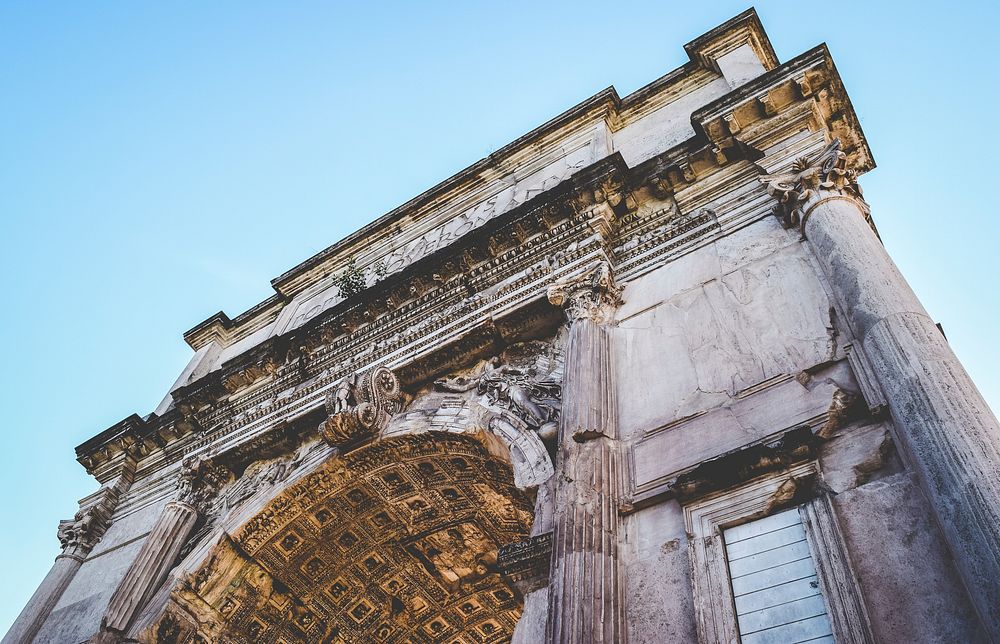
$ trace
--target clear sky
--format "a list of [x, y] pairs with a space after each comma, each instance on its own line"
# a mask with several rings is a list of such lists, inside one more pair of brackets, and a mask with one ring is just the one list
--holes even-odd
[[[77, 3], [8, 0], [0, 4], [0, 234], [3, 314], [0, 320], [8, 366], [0, 371], [3, 441], [0, 478], [5, 493], [0, 534], [0, 633], [5, 631], [58, 554], [56, 523], [75, 514], [77, 500], [97, 488], [74, 458], [73, 447], [128, 415], [152, 412], [191, 355], [181, 333], [220, 309], [234, 316], [271, 294], [270, 278], [612, 83], [622, 97], [685, 62], [683, 44], [747, 8], [747, 0], [702, 2], [428, 3], [93, 2]], [[995, 51], [998, 2], [799, 2], [757, 2], [755, 5], [782, 62], [825, 40], [829, 45], [879, 165], [862, 182], [885, 244], [995, 409], [1000, 408], [1000, 347], [997, 336], [1000, 219], [989, 195], [997, 183], [992, 109], [999, 101]]]

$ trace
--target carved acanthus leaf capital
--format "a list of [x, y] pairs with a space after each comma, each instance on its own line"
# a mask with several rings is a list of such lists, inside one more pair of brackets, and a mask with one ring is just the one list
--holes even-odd
[[203, 514], [209, 510], [215, 500], [217, 493], [233, 479], [233, 474], [229, 468], [221, 464], [213, 462], [211, 458], [194, 455], [186, 458], [182, 463], [180, 474], [177, 483], [178, 496], [177, 500], [191, 506]]
[[869, 211], [868, 206], [864, 199], [854, 171], [847, 167], [847, 156], [841, 148], [841, 141], [836, 139], [814, 158], [801, 157], [794, 162], [790, 172], [763, 175], [758, 179], [766, 185], [768, 193], [780, 201], [774, 211], [785, 227], [790, 228], [802, 225], [805, 213], [810, 204], [824, 197], [824, 193], [837, 193], [851, 197], [858, 202], [867, 218]]
[[63, 554], [70, 555], [79, 555], [88, 553], [100, 538], [106, 528], [106, 523], [94, 508], [79, 510], [72, 520], [60, 520], [57, 532], [57, 537], [63, 550]]
[[391, 416], [402, 410], [405, 397], [399, 380], [395, 373], [384, 366], [379, 366], [361, 376], [353, 374], [343, 379], [326, 398], [326, 406], [329, 416], [320, 426], [320, 433], [328, 444], [342, 449], [354, 446], [379, 434], [387, 426]]
[[599, 323], [607, 322], [614, 308], [621, 304], [622, 287], [615, 282], [610, 265], [606, 262], [601, 262], [594, 267], [579, 275], [557, 282], [549, 287], [547, 295], [550, 302], [565, 309], [568, 318], [571, 322], [583, 318], [591, 319]]
[[57, 537], [63, 550], [62, 555], [78, 557], [85, 556], [100, 540], [110, 525], [111, 520], [120, 498], [130, 487], [134, 478], [136, 462], [135, 458], [128, 458], [123, 461], [117, 478], [105, 484], [97, 494], [89, 497], [89, 505], [80, 508], [72, 519], [59, 521]]

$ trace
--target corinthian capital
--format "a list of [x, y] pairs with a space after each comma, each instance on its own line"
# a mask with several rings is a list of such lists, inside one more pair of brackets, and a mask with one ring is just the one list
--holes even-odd
[[213, 463], [211, 459], [195, 455], [187, 457], [183, 462], [176, 485], [178, 491], [177, 500], [192, 507], [198, 512], [203, 514], [210, 509], [219, 490], [232, 480], [233, 476], [232, 472], [225, 466], [217, 463]]
[[856, 179], [856, 173], [847, 167], [847, 155], [842, 151], [840, 140], [836, 139], [814, 158], [801, 157], [793, 163], [790, 172], [764, 175], [758, 179], [766, 185], [768, 193], [780, 201], [774, 212], [787, 228], [802, 225], [810, 206], [827, 196], [837, 194], [850, 197], [856, 201], [867, 217], [869, 210]]
[[581, 318], [587, 318], [602, 324], [609, 319], [614, 308], [621, 303], [622, 287], [615, 282], [610, 265], [606, 262], [601, 262], [594, 267], [579, 275], [557, 282], [549, 287], [547, 295], [550, 302], [565, 309], [567, 317], [571, 322]]

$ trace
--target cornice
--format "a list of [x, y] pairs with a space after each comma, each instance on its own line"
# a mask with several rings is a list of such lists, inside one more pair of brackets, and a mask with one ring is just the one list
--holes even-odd
[[686, 44], [684, 48], [692, 61], [696, 61], [706, 68], [719, 72], [717, 59], [745, 44], [750, 46], [767, 71], [779, 65], [777, 57], [755, 9], [751, 8]]
[[[273, 336], [173, 392], [175, 405], [161, 416], [131, 416], [77, 448], [78, 460], [101, 479], [119, 454], [127, 450], [172, 462], [184, 455], [220, 441], [235, 444], [261, 434], [266, 424], [285, 423], [321, 411], [323, 392], [349, 372], [383, 363], [397, 371], [405, 387], [422, 382], [477, 355], [485, 355], [518, 338], [558, 324], [562, 315], [545, 300], [545, 288], [600, 261], [608, 261], [626, 281], [769, 212], [770, 204], [753, 164], [763, 144], [786, 141], [803, 131], [839, 133], [842, 139], [853, 142], [852, 162], [859, 173], [875, 165], [826, 46], [820, 45], [700, 109], [690, 116], [697, 135], [630, 169], [617, 152], [575, 172], [561, 182], [391, 274], [359, 294], [339, 302], [292, 330]], [[239, 324], [262, 329], [262, 319], [278, 313], [287, 299], [278, 293], [232, 321], [221, 312], [189, 332], [192, 345], [217, 339], [229, 342], [240, 334]], [[346, 246], [391, 223], [433, 193], [463, 180], [461, 173], [285, 274], [289, 280], [301, 279], [305, 271], [321, 271]], [[586, 115], [599, 114], [611, 105], [619, 114], [624, 103], [611, 88], [586, 103]], [[676, 84], [706, 72], [689, 64], [667, 84]], [[559, 126], [550, 123], [510, 145], [516, 147]], [[743, 17], [738, 28], [751, 30], [756, 17]], [[654, 210], [635, 211], [639, 202], [662, 204]], [[572, 110], [553, 121], [579, 117]]]
[[[581, 171], [559, 185], [463, 236], [458, 244], [440, 249], [366, 290], [364, 296], [344, 300], [288, 333], [272, 337], [224, 363], [221, 368], [173, 391], [175, 405], [163, 416], [152, 414], [144, 420], [134, 415], [78, 447], [78, 459], [92, 474], [102, 470], [118, 442], [126, 442], [144, 456], [158, 451], [178, 455], [177, 445], [217, 434], [220, 421], [230, 427], [260, 417], [259, 402], [292, 387], [300, 398], [318, 391], [334, 380], [374, 360], [401, 367], [400, 376], [407, 386], [455, 366], [444, 357], [452, 343], [468, 356], [470, 338], [483, 336], [486, 321], [488, 339], [472, 342], [484, 349], [500, 346], [528, 326], [557, 324], [560, 316], [536, 309], [541, 290], [527, 286], [601, 248], [594, 226], [593, 209], [604, 204], [622, 214], [627, 211], [625, 163], [617, 153]], [[539, 267], [540, 273], [524, 272], [527, 262], [558, 257], [559, 266]], [[454, 327], [457, 318], [467, 319], [464, 330]], [[577, 250], [567, 251], [575, 242]]]
[[[519, 162], [537, 155], [539, 147], [549, 138], [563, 139], [574, 132], [603, 122], [610, 131], [619, 130], [627, 119], [643, 111], [640, 107], [648, 102], [654, 109], [671, 102], [673, 88], [698, 86], [720, 76], [714, 59], [742, 43], [749, 43], [767, 68], [773, 67], [777, 60], [755, 11], [750, 9], [685, 45], [690, 61], [624, 98], [612, 87], [608, 87], [386, 214], [272, 280], [275, 294], [259, 305], [230, 320], [224, 313], [216, 314], [193, 328], [183, 336], [195, 350], [213, 340], [227, 343], [243, 337], [249, 330], [241, 328], [261, 314], [271, 320], [272, 306], [278, 308], [300, 293], [316, 280], [342, 269], [350, 258], [365, 256], [373, 238], [405, 221], [415, 222], [431, 214], [445, 202], [471, 187], [500, 176]], [[379, 257], [369, 258], [373, 264]]]
[[697, 134], [718, 147], [741, 147], [748, 150], [749, 156], [761, 156], [764, 149], [806, 126], [812, 130], [827, 129], [832, 137], [841, 139], [858, 175], [875, 168], [875, 162], [852, 104], [826, 45], [821, 44], [695, 111], [691, 118]]

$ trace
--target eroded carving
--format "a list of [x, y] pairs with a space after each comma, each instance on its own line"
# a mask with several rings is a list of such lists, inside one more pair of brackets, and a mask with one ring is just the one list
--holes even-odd
[[202, 514], [208, 512], [215, 501], [219, 491], [232, 480], [234, 474], [226, 467], [210, 458], [198, 455], [193, 455], [186, 458], [182, 463], [176, 484], [177, 492], [177, 500], [192, 507]]
[[500, 356], [494, 356], [485, 364], [481, 373], [473, 377], [461, 376], [437, 380], [434, 385], [438, 390], [459, 393], [475, 390], [486, 399], [487, 405], [508, 410], [538, 433], [543, 442], [549, 443], [556, 438], [561, 405], [561, 386], [559, 382], [550, 378], [550, 374], [540, 374], [535, 364], [506, 364]]
[[134, 476], [136, 461], [128, 458], [123, 465], [120, 475], [111, 483], [105, 485], [88, 505], [79, 509], [73, 519], [60, 521], [57, 530], [57, 537], [63, 550], [62, 555], [77, 557], [85, 556], [98, 543], [109, 526], [120, 497], [131, 485]]
[[57, 532], [57, 536], [63, 549], [88, 550], [95, 544], [98, 537], [95, 522], [95, 517], [93, 509], [79, 510], [72, 520], [66, 520], [60, 521]]
[[[756, 477], [786, 469], [797, 463], [815, 459], [823, 439], [813, 433], [807, 424], [785, 432], [779, 439], [767, 443], [750, 446], [702, 463], [692, 470], [681, 475], [671, 483], [671, 490], [684, 504], [709, 494], [740, 485]], [[793, 491], [797, 488], [786, 488], [782, 493]]]
[[273, 459], [257, 461], [246, 468], [243, 474], [225, 493], [225, 503], [228, 508], [234, 507], [254, 494], [261, 488], [281, 483], [287, 480], [302, 464], [309, 453], [322, 443], [314, 442], [302, 444], [293, 454]]
[[854, 420], [861, 418], [868, 414], [863, 398], [859, 394], [842, 389], [838, 387], [833, 394], [830, 406], [827, 413], [827, 419], [823, 426], [817, 431], [817, 435], [825, 439], [829, 439], [839, 430]]
[[765, 184], [770, 195], [777, 198], [779, 202], [775, 209], [775, 213], [785, 226], [789, 228], [798, 226], [804, 228], [804, 220], [807, 214], [806, 207], [810, 201], [820, 197], [821, 192], [839, 193], [851, 197], [860, 204], [865, 215], [869, 214], [869, 208], [863, 197], [855, 172], [847, 167], [847, 155], [842, 151], [840, 139], [835, 139], [824, 150], [811, 159], [807, 157], [798, 158], [792, 165], [791, 171], [786, 173], [769, 174], [759, 177], [759, 181]]
[[522, 593], [527, 593], [543, 586], [548, 583], [552, 550], [552, 532], [547, 532], [503, 547], [499, 550], [497, 559], [499, 568], [502, 574], [509, 578]]
[[355, 446], [363, 441], [377, 436], [387, 425], [390, 417], [402, 409], [405, 396], [397, 376], [388, 367], [378, 366], [362, 376], [353, 374], [342, 380], [327, 397], [326, 405], [329, 416], [320, 426], [321, 436], [331, 445], [342, 449]]
[[615, 282], [610, 264], [601, 262], [583, 273], [555, 283], [549, 287], [547, 295], [550, 302], [565, 309], [568, 320], [572, 321], [585, 317], [601, 324], [610, 320], [613, 309], [621, 303], [622, 287]]

